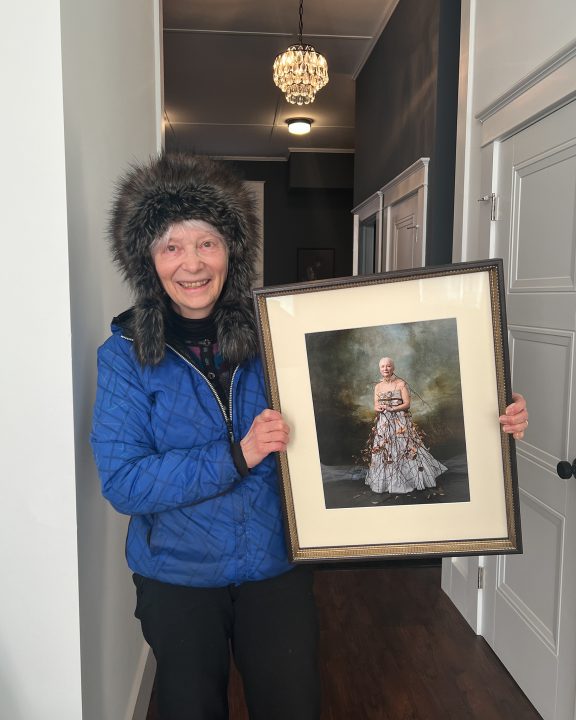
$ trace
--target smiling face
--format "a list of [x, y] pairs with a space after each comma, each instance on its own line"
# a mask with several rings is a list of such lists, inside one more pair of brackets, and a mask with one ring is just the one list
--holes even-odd
[[394, 373], [394, 363], [392, 359], [388, 357], [383, 357], [379, 362], [379, 367], [380, 373], [382, 377], [387, 378], [391, 377]]
[[185, 318], [202, 319], [210, 315], [220, 295], [227, 276], [228, 258], [227, 246], [216, 230], [206, 223], [180, 223], [172, 226], [165, 235], [153, 246], [152, 255], [156, 271], [164, 289], [172, 301], [175, 310]]

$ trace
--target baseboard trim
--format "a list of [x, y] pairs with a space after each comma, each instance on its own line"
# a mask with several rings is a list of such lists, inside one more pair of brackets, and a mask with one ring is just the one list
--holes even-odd
[[144, 642], [129, 703], [126, 715], [126, 720], [146, 720], [151, 695], [153, 687], [156, 668], [156, 663], [151, 648]]

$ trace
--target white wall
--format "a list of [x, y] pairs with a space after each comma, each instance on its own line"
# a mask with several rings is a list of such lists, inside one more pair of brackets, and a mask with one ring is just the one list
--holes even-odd
[[[576, 2], [572, 0], [476, 0], [476, 38], [482, 38], [482, 42], [475, 45], [476, 81], [473, 106], [474, 113], [482, 110], [537, 67], [574, 39], [576, 32]], [[512, 28], [515, 41], [510, 42]]]
[[0, 49], [2, 166], [0, 188], [3, 239], [0, 284], [3, 311], [0, 477], [3, 517], [0, 527], [0, 566], [2, 570], [0, 612], [0, 719], [5, 720], [123, 720], [132, 716], [146, 652], [133, 612], [134, 595], [123, 555], [125, 523], [103, 503], [87, 442], [94, 394], [96, 346], [105, 338], [110, 317], [125, 308], [129, 300], [108, 260], [104, 229], [113, 180], [129, 161], [149, 156], [159, 145], [158, 0], [29, 0], [25, 3], [3, 3]]
[[59, 0], [30, 0], [24, 3], [3, 3], [0, 49], [2, 163], [0, 174], [0, 210], [2, 217], [2, 256], [0, 264], [0, 290], [2, 302], [2, 328], [0, 426], [0, 471], [2, 519], [0, 523], [1, 610], [0, 615], [0, 717], [6, 720], [30, 720], [53, 718], [76, 720], [81, 717], [80, 662], [75, 489], [66, 202], [59, 9]]
[[160, 110], [156, 99], [158, 16], [154, 0], [61, 0], [62, 42], [69, 246], [77, 497], [83, 706], [83, 720], [121, 720], [131, 718], [142, 672], [141, 664], [147, 653], [137, 621], [133, 617], [135, 592], [123, 554], [127, 520], [117, 514], [103, 501], [88, 441], [96, 381], [95, 364], [97, 346], [108, 336], [111, 317], [130, 306], [129, 296], [110, 260], [105, 230], [114, 182], [132, 160], [145, 158], [157, 150]]

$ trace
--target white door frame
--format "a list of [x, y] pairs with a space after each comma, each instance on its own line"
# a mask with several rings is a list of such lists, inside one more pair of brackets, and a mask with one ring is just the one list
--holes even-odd
[[[472, 115], [472, 83], [468, 81], [473, 75], [476, 0], [462, 0], [460, 75], [455, 182], [453, 261], [475, 260], [493, 256], [493, 224], [482, 218], [484, 204], [478, 200], [497, 191], [494, 173], [483, 173], [491, 179], [490, 187], [481, 187], [482, 165], [493, 161], [498, 151], [498, 142], [506, 139], [576, 98], [576, 41], [562, 48], [476, 115]], [[478, 566], [484, 566], [484, 558], [458, 558], [458, 562], [446, 557], [443, 561], [442, 587], [468, 622], [477, 633], [482, 634], [482, 613], [485, 602], [478, 581]]]
[[381, 272], [382, 264], [382, 254], [381, 250], [383, 197], [381, 191], [378, 191], [352, 210], [353, 216], [353, 275], [358, 275], [359, 269], [359, 256], [360, 228], [362, 223], [366, 220], [375, 216], [376, 220], [375, 245], [375, 272]]
[[418, 236], [421, 241], [421, 252], [417, 260], [417, 266], [425, 266], [428, 189], [428, 174], [429, 158], [420, 158], [372, 195], [352, 210], [354, 218], [353, 261], [353, 274], [358, 275], [359, 240], [361, 222], [376, 214], [376, 243], [375, 272], [384, 272], [393, 269], [393, 243], [394, 229], [390, 221], [391, 209], [411, 195], [418, 194], [418, 207], [416, 220]]
[[394, 270], [394, 259], [396, 255], [396, 250], [394, 246], [395, 230], [392, 220], [392, 212], [394, 207], [413, 195], [417, 195], [416, 229], [421, 251], [418, 257], [414, 257], [416, 267], [425, 266], [426, 253], [428, 186], [428, 174], [429, 158], [421, 158], [410, 166], [382, 188], [383, 200], [383, 246], [386, 250], [385, 266], [383, 270]]

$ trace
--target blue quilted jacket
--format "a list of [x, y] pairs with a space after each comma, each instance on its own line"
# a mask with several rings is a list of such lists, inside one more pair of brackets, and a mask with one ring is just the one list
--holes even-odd
[[231, 422], [211, 386], [196, 367], [170, 348], [159, 365], [142, 367], [135, 358], [131, 341], [123, 337], [119, 327], [113, 325], [113, 334], [98, 351], [98, 384], [91, 441], [102, 484], [103, 494], [119, 512], [131, 515], [125, 551], [130, 568], [139, 574], [173, 584], [203, 587], [215, 587], [272, 577], [290, 569], [284, 541], [275, 457], [270, 455], [242, 479], [231, 455], [229, 429], [237, 442], [247, 433], [255, 416], [267, 406], [262, 368], [259, 359], [244, 363], [234, 371], [229, 401]]

